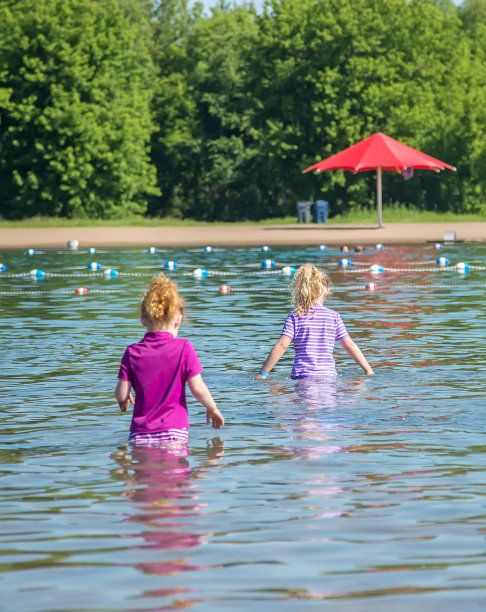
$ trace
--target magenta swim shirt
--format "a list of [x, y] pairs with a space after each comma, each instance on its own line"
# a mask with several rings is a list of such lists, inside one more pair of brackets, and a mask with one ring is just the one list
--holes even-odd
[[130, 382], [135, 392], [135, 402], [130, 430], [130, 433], [155, 433], [189, 426], [185, 390], [185, 382], [203, 371], [200, 361], [190, 341], [186, 339], [174, 338], [171, 333], [163, 331], [147, 332], [141, 341], [129, 346], [124, 353], [119, 371], [118, 378]]

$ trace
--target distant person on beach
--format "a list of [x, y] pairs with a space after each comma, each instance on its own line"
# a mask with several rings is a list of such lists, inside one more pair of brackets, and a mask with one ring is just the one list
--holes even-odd
[[371, 367], [359, 348], [349, 335], [338, 312], [326, 308], [323, 304], [330, 291], [329, 279], [325, 272], [308, 263], [300, 267], [294, 275], [292, 297], [295, 308], [287, 317], [280, 338], [273, 347], [256, 378], [261, 379], [267, 378], [270, 372], [285, 352], [293, 339], [295, 351], [295, 357], [290, 378], [298, 379], [322, 376], [337, 376], [333, 355], [334, 343], [339, 341], [349, 356], [369, 375], [374, 373]]
[[[185, 303], [179, 294], [176, 283], [161, 273], [154, 277], [141, 302], [141, 323], [148, 329], [142, 340], [128, 347], [122, 358], [115, 395], [122, 412], [126, 411], [131, 402], [134, 406], [129, 437], [130, 443], [147, 445], [173, 441], [187, 441], [189, 425], [185, 391], [186, 381], [192, 394], [206, 409], [206, 423], [218, 428], [224, 425], [224, 419], [201, 376], [203, 369], [190, 340], [177, 338], [183, 316]], [[132, 386], [135, 392], [135, 402], [131, 394]]]
[[354, 248], [355, 253], [361, 253], [363, 251], [363, 247], [360, 245], [356, 245]]
[[341, 252], [347, 253], [348, 251], [349, 253], [349, 247], [346, 245], [342, 245], [341, 248]]

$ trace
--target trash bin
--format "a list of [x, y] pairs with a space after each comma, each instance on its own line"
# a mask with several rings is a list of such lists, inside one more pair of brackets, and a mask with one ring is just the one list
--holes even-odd
[[323, 200], [316, 200], [314, 206], [314, 219], [315, 223], [320, 223], [318, 222], [326, 223], [327, 221], [328, 206], [328, 202]]
[[302, 201], [297, 203], [298, 223], [310, 223], [310, 216], [311, 202], [306, 201]]

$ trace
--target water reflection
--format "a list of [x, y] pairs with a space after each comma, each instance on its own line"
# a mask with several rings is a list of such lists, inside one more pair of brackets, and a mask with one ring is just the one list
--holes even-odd
[[[112, 471], [113, 475], [126, 481], [121, 494], [132, 504], [127, 520], [135, 522], [143, 528], [139, 534], [144, 543], [138, 546], [139, 550], [152, 552], [154, 559], [133, 564], [137, 569], [146, 574], [171, 575], [191, 570], [201, 569], [202, 566], [191, 563], [184, 557], [173, 558], [171, 551], [179, 549], [188, 549], [204, 545], [212, 533], [196, 533], [197, 514], [207, 505], [199, 500], [199, 488], [188, 459], [190, 451], [188, 443], [173, 443], [157, 446], [138, 446], [122, 447], [111, 455], [120, 467]], [[206, 444], [207, 461], [200, 466], [197, 475], [201, 474], [207, 467], [217, 465], [224, 452], [224, 444], [219, 438], [215, 438]]]

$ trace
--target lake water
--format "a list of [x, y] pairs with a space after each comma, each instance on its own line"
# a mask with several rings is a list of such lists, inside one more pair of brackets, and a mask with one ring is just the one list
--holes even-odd
[[[340, 251], [310, 248], [236, 249], [160, 249], [154, 255], [143, 249], [53, 250], [28, 255], [22, 250], [0, 250], [0, 260], [8, 269], [0, 275], [1, 358], [0, 571], [1, 611], [151, 611], [189, 609], [196, 611], [436, 611], [484, 609], [486, 602], [485, 433], [486, 244], [453, 244], [438, 251], [428, 244], [367, 250], [351, 257], [351, 269], [339, 268]], [[112, 395], [123, 349], [144, 335], [138, 317], [139, 300], [152, 275], [174, 259], [179, 269], [171, 273], [188, 303], [188, 318], [180, 334], [192, 341], [205, 368], [204, 377], [227, 421], [219, 432], [206, 426], [202, 407], [189, 398], [191, 428], [188, 448], [131, 448], [126, 441], [131, 416], [120, 413]], [[254, 380], [290, 309], [288, 278], [280, 272], [282, 265], [296, 266], [309, 260], [327, 269], [336, 288], [326, 305], [340, 312], [349, 331], [377, 372], [369, 378], [336, 345], [338, 379], [294, 382], [288, 378], [292, 362], [292, 347], [265, 382]], [[115, 280], [87, 270], [92, 260], [122, 273]], [[203, 266], [211, 272], [206, 280], [194, 280], [192, 270]], [[373, 275], [368, 269], [370, 263], [383, 264], [385, 273]], [[276, 270], [262, 271], [261, 260], [273, 258]], [[49, 273], [43, 281], [30, 278], [32, 268]], [[435, 261], [439, 255], [449, 258], [451, 266], [442, 270]], [[457, 273], [456, 262], [470, 262], [469, 274]], [[221, 283], [231, 285], [230, 295], [219, 295]], [[76, 287], [88, 287], [88, 295], [76, 295]], [[365, 289], [370, 282], [378, 284], [376, 292]]]

